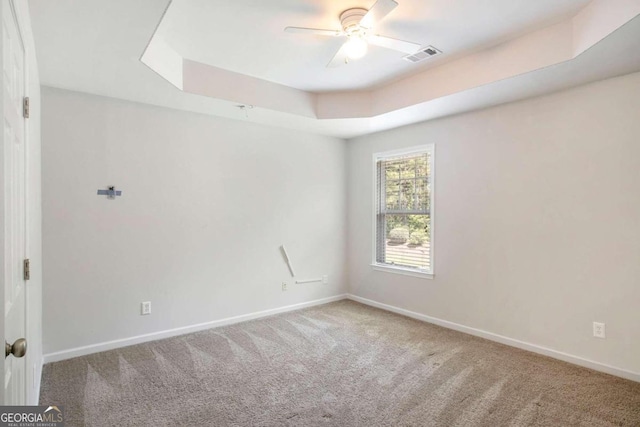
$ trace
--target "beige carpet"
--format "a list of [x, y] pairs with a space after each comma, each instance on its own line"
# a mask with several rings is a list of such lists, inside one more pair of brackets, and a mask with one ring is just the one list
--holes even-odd
[[503, 426], [640, 426], [640, 384], [610, 376], [414, 320], [349, 301], [335, 303], [207, 331], [49, 364], [44, 367], [41, 404], [64, 405], [68, 426]]

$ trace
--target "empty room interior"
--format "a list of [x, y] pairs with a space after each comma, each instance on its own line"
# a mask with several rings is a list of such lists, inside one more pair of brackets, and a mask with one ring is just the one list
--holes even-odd
[[2, 248], [5, 354], [0, 423], [29, 421], [28, 412], [49, 426], [640, 426], [640, 0], [1, 0], [3, 93], [3, 215]]

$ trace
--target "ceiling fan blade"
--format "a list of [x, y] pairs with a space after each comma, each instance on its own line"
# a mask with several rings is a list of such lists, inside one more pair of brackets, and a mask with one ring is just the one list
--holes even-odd
[[283, 31], [290, 33], [294, 33], [314, 35], [327, 36], [334, 37], [343, 35], [342, 31], [338, 30], [333, 30], [319, 29], [299, 27], [286, 27]]
[[367, 28], [371, 29], [372, 28], [398, 6], [398, 3], [394, 0], [377, 0], [375, 4], [371, 7], [367, 13], [362, 19], [360, 23], [361, 26]]
[[373, 35], [368, 37], [368, 41], [370, 44], [390, 49], [408, 54], [412, 54], [418, 51], [421, 45], [414, 43], [383, 36], [377, 35]]
[[347, 47], [346, 49], [347, 43], [344, 43], [333, 58], [332, 59], [327, 65], [327, 68], [334, 68], [348, 64]]

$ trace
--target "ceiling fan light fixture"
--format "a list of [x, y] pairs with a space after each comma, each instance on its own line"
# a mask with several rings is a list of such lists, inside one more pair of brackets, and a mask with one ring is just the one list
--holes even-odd
[[347, 55], [350, 59], [357, 59], [361, 58], [366, 55], [368, 48], [368, 44], [366, 40], [362, 36], [356, 35], [350, 35], [349, 39], [345, 45], [345, 51]]
[[375, 26], [398, 6], [398, 2], [394, 0], [376, 0], [371, 9], [359, 8], [353, 8], [343, 11], [339, 17], [342, 28], [341, 30], [334, 30], [300, 27], [286, 27], [285, 31], [291, 33], [299, 33], [332, 37], [347, 37], [345, 41], [327, 65], [328, 68], [333, 68], [347, 64], [351, 61], [364, 57], [367, 53], [369, 44], [401, 52], [407, 55], [414, 55], [421, 48], [420, 44], [409, 42], [380, 35], [373, 33]]

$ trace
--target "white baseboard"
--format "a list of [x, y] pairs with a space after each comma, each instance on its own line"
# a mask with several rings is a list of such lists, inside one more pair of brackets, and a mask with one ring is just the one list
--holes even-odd
[[[341, 300], [347, 299], [419, 320], [472, 335], [574, 364], [634, 381], [640, 382], [640, 373], [630, 371], [537, 345], [448, 321], [393, 306], [357, 296], [352, 294], [344, 294], [321, 299], [277, 308], [218, 320], [184, 327], [116, 340], [71, 349], [47, 354], [43, 358], [43, 363], [49, 363], [128, 346], [228, 325], [319, 305]], [[41, 366], [38, 381], [38, 390], [40, 390], [40, 383], [42, 368]]]
[[44, 355], [44, 363], [50, 363], [95, 353], [147, 342], [191, 333], [204, 330], [237, 323], [282, 313], [342, 300], [347, 298], [346, 294], [301, 303], [247, 314], [213, 321], [194, 325], [126, 338], [65, 350]]
[[634, 381], [640, 382], [640, 373], [633, 372], [559, 351], [511, 338], [444, 320], [425, 315], [375, 301], [357, 296], [352, 294], [348, 294], [347, 298], [357, 302], [399, 314], [422, 321], [458, 331], [483, 338], [503, 344], [546, 356], [584, 367]]

